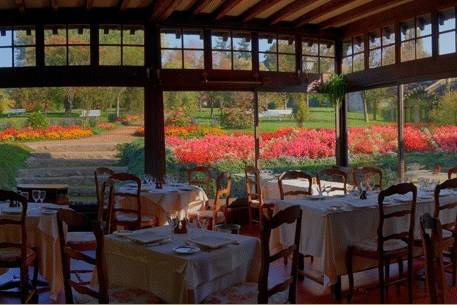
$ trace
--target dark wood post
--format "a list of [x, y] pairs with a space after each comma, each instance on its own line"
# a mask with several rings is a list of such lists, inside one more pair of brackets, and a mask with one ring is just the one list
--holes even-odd
[[93, 68], [99, 66], [99, 24], [93, 22], [90, 26], [90, 63]]
[[44, 27], [42, 23], [36, 25], [36, 65], [39, 69], [45, 66], [45, 61], [44, 56], [45, 58], [44, 51]]
[[253, 93], [253, 106], [254, 112], [253, 110], [254, 116], [254, 125], [255, 155], [255, 167], [260, 170], [259, 166], [260, 152], [260, 136], [258, 131], [259, 123], [259, 112], [258, 97], [258, 93], [256, 89]]
[[[336, 110], [335, 117], [336, 139], [336, 164], [339, 166], [348, 166], [348, 151], [347, 128], [347, 115], [346, 96], [336, 105], [335, 112]], [[335, 64], [336, 62], [335, 71], [337, 74], [341, 74], [342, 70], [342, 41], [339, 40], [335, 42]]]
[[401, 183], [405, 178], [405, 167], [404, 134], [404, 85], [400, 83], [397, 87], [397, 102], [398, 110], [397, 112], [398, 116], [397, 120], [398, 138], [398, 171]]

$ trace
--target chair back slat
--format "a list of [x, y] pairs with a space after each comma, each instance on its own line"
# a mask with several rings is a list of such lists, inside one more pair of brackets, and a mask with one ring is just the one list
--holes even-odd
[[340, 169], [336, 168], [328, 168], [320, 171], [318, 173], [316, 178], [319, 189], [320, 190], [322, 191], [322, 187], [321, 182], [324, 177], [326, 181], [329, 177], [330, 178], [332, 182], [341, 182], [343, 183], [343, 187], [338, 187], [332, 186], [331, 191], [337, 191], [339, 190], [344, 191], [344, 194], [347, 194], [347, 187], [348, 177], [346, 172]]
[[447, 250], [448, 246], [442, 242], [442, 228], [438, 218], [434, 218], [429, 214], [427, 213], [420, 217], [420, 229], [426, 261], [426, 272], [428, 292], [430, 299], [430, 303], [435, 304], [442, 304], [447, 303], [447, 286], [443, 261], [443, 251]]
[[449, 169], [448, 172], [448, 179], [451, 179], [453, 174], [457, 174], [457, 166], [454, 167]]
[[106, 198], [108, 197], [106, 193], [106, 186], [105, 184], [109, 177], [114, 174], [114, 171], [108, 168], [104, 167], [99, 167], [94, 172], [96, 192], [97, 206], [97, 217], [99, 222], [102, 222], [104, 217], [104, 210], [107, 205]]
[[[443, 204], [440, 199], [440, 195], [442, 190], [451, 189], [457, 189], [457, 178], [453, 178], [447, 180], [442, 183], [437, 185], [434, 192], [434, 198], [435, 204], [433, 217], [440, 219], [440, 212], [446, 210], [457, 209], [457, 202], [455, 201]], [[450, 228], [454, 227], [454, 233], [456, 228], [457, 222], [457, 212], [455, 217], [452, 221], [441, 224], [440, 225], [445, 228]], [[450, 213], [447, 210], [446, 213]]]
[[[280, 211], [270, 219], [266, 219], [261, 227], [261, 238], [262, 258], [260, 276], [259, 274], [258, 288], [259, 292], [257, 300], [259, 304], [264, 304], [268, 303], [268, 299], [271, 295], [289, 288], [288, 299], [289, 303], [296, 303], [296, 285], [298, 273], [298, 252], [300, 241], [302, 212], [300, 206], [292, 206]], [[270, 238], [272, 229], [273, 229], [285, 224], [291, 224], [295, 221], [295, 233], [294, 244], [288, 248], [293, 249], [293, 256], [290, 277], [286, 280], [269, 289], [268, 284], [268, 279], [270, 264], [272, 260], [282, 257], [287, 254], [290, 250], [284, 250], [270, 257]]]
[[[278, 178], [278, 184], [280, 192], [280, 196], [281, 200], [284, 200], [285, 196], [308, 195], [312, 195], [312, 176], [302, 171], [297, 171], [293, 170], [295, 171], [287, 171], [282, 173]], [[299, 179], [304, 179], [308, 180], [308, 188], [305, 192], [305, 190], [293, 190], [286, 192], [284, 192], [283, 184], [283, 180], [297, 180]]]
[[[225, 200], [224, 206], [228, 206], [230, 198], [231, 190], [231, 177], [230, 173], [226, 172], [221, 172], [223, 173], [219, 174], [216, 180], [216, 192], [213, 209], [217, 211], [221, 208], [222, 204], [221, 202], [224, 198]], [[225, 180], [225, 186], [223, 185]]]
[[260, 173], [258, 169], [254, 167], [250, 166], [249, 166], [245, 168], [245, 173], [246, 193], [249, 201], [250, 200], [255, 200], [253, 199], [261, 200], [262, 194], [262, 192], [260, 182]]
[[212, 176], [210, 171], [208, 167], [204, 166], [197, 166], [186, 170], [188, 171], [187, 172], [188, 178], [188, 182], [190, 185], [194, 185], [198, 186], [203, 187], [206, 193], [210, 195], [211, 188]]
[[403, 217], [410, 214], [412, 212], [409, 210], [406, 210], [402, 211], [398, 211], [386, 214], [384, 214], [384, 219], [399, 217]]
[[[356, 188], [359, 188], [361, 182], [364, 182], [370, 189], [367, 189], [370, 191], [377, 190], [375, 189], [382, 190], [382, 179], [383, 177], [382, 170], [376, 167], [360, 167], [362, 168], [357, 168], [353, 169], [353, 183]], [[375, 180], [375, 184], [372, 189], [371, 188], [368, 182], [371, 178]]]

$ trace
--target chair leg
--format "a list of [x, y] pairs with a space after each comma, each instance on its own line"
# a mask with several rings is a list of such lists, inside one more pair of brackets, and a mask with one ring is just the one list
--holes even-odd
[[451, 252], [452, 274], [452, 286], [455, 286], [457, 281], [457, 263], [456, 265], [457, 259], [457, 244], [455, 241], [452, 249]]
[[384, 277], [384, 265], [383, 258], [381, 257], [379, 258], [378, 269], [379, 287], [380, 299], [380, 303], [383, 304], [385, 303], [385, 287], [384, 282], [385, 284]]
[[354, 279], [352, 267], [352, 249], [350, 246], [347, 251], [346, 258], [346, 266], [347, 270], [349, 287], [347, 297], [347, 301], [350, 302], [352, 301], [352, 297], [354, 288]]
[[249, 224], [252, 224], [252, 208], [249, 202], [248, 205], [248, 216]]
[[386, 285], [385, 287], [386, 299], [388, 299], [388, 293], [389, 287], [387, 283], [389, 283], [390, 279], [390, 261], [388, 260], [386, 260], [385, 265], [385, 281]]
[[21, 303], [24, 304], [26, 303], [28, 298], [29, 290], [28, 283], [29, 285], [28, 276], [28, 267], [23, 264], [22, 264], [20, 268], [20, 295]]
[[413, 285], [413, 260], [412, 249], [410, 249], [408, 255], [408, 303], [410, 303], [410, 305], [413, 301], [413, 291], [412, 293]]
[[[398, 260], [399, 279], [403, 278], [403, 261], [400, 257]], [[400, 289], [400, 283], [397, 283], [396, 285], [397, 289]]]

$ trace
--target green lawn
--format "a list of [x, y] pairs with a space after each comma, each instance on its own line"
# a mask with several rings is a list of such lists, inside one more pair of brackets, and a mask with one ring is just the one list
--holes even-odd
[[1, 189], [11, 189], [15, 187], [16, 183], [15, 179], [17, 170], [21, 168], [28, 157], [30, 152], [27, 148], [21, 145], [15, 144], [0, 144], [0, 186]]

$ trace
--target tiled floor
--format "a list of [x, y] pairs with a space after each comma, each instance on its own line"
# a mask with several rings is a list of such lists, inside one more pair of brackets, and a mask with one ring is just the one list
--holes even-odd
[[[335, 301], [331, 296], [330, 288], [325, 288], [321, 285], [309, 279], [299, 282], [298, 286], [297, 299], [297, 303], [347, 303], [344, 296], [347, 289], [347, 278], [343, 276], [342, 283], [343, 297], [341, 301]], [[378, 289], [374, 287], [377, 281], [377, 270], [370, 270], [355, 275], [355, 284], [357, 288], [353, 298], [352, 303], [379, 303], [379, 294]], [[387, 302], [390, 303], [407, 303], [407, 292], [406, 285], [398, 289], [395, 287], [390, 287]], [[273, 284], [285, 276], [289, 270], [284, 264], [282, 260], [278, 260], [272, 267], [270, 271], [271, 279]], [[426, 295], [423, 281], [418, 279], [414, 281], [414, 303], [428, 303], [429, 299]], [[45, 288], [40, 291], [39, 303], [53, 303], [50, 299], [48, 290]], [[457, 287], [449, 287], [448, 295], [450, 303], [457, 303]], [[242, 230], [242, 234], [256, 236], [258, 229], [254, 227]], [[4, 297], [0, 296], [0, 303], [17, 303], [18, 299], [10, 297]], [[11, 279], [15, 273], [9, 272], [0, 276], [0, 281]], [[423, 260], [418, 260], [415, 263], [415, 274], [423, 267]], [[396, 267], [392, 264], [391, 271], [392, 278], [396, 275]], [[63, 295], [58, 301], [64, 303]], [[307, 264], [311, 263], [307, 260]]]

